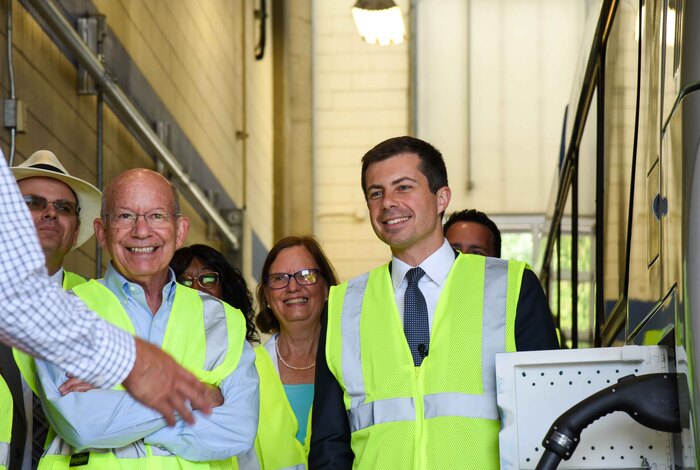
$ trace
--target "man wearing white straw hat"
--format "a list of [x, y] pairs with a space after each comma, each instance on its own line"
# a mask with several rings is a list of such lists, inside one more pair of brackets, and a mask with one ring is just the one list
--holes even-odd
[[53, 153], [47, 150], [39, 150], [33, 154], [23, 163], [11, 169], [32, 216], [46, 260], [46, 266], [51, 277], [65, 288], [69, 289], [85, 281], [81, 276], [63, 270], [63, 261], [66, 255], [86, 242], [93, 234], [92, 221], [98, 217], [101, 203], [101, 192], [91, 184], [70, 175]]
[[[86, 242], [93, 234], [92, 221], [99, 216], [101, 192], [92, 185], [69, 174], [53, 152], [46, 150], [38, 150], [23, 163], [11, 169], [32, 217], [45, 258], [45, 264], [52, 281], [68, 290], [86, 281], [83, 277], [75, 273], [64, 270], [63, 265], [66, 255]], [[17, 459], [22, 447], [22, 469], [35, 468], [43, 451], [48, 432], [48, 423], [36, 396], [35, 365], [32, 357], [15, 349], [14, 356], [24, 381], [23, 390], [24, 400], [15, 400], [16, 404], [25, 403], [24, 409], [17, 410], [17, 419], [13, 420], [15, 435], [26, 435], [24, 446], [17, 445], [17, 438], [13, 438], [13, 458]], [[23, 423], [26, 427], [23, 434], [20, 428]], [[26, 418], [25, 423], [20, 422], [23, 414]], [[35, 395], [27, 391], [27, 385]]]

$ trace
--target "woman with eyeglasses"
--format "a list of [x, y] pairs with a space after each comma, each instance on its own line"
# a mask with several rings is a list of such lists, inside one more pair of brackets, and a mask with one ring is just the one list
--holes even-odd
[[316, 240], [310, 236], [291, 236], [278, 241], [271, 249], [263, 265], [261, 276], [262, 282], [258, 285], [256, 297], [260, 311], [256, 319], [256, 324], [262, 333], [273, 334], [266, 343], [256, 348], [256, 366], [260, 380], [260, 415], [255, 447], [246, 455], [238, 456], [239, 467], [243, 469], [254, 468], [266, 469], [293, 468], [306, 468], [309, 449], [311, 405], [313, 401], [316, 354], [320, 332], [320, 319], [330, 286], [339, 284], [334, 269]]
[[242, 275], [236, 268], [232, 266], [220, 252], [210, 246], [198, 244], [187, 247], [182, 247], [175, 252], [170, 264], [179, 283], [209, 294], [220, 299], [239, 310], [244, 314], [246, 321], [246, 339], [250, 342], [259, 342], [255, 327], [254, 320], [255, 315], [252, 296]]

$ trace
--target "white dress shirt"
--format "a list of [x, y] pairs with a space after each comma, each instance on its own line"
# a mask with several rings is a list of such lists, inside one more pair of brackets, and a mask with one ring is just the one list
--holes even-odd
[[0, 238], [0, 303], [2, 310], [0, 317], [0, 341], [57, 364], [77, 377], [98, 387], [111, 387], [123, 382], [132, 368], [135, 360], [135, 343], [133, 337], [124, 331], [102, 320], [79, 299], [65, 292], [49, 278], [34, 224], [16, 183], [0, 150]]
[[[436, 307], [445, 281], [455, 260], [455, 254], [449, 242], [445, 239], [443, 245], [421, 263], [419, 265], [426, 274], [419, 279], [418, 286], [426, 301], [428, 311], [429, 327], [431, 332]], [[408, 282], [405, 278], [408, 271], [415, 266], [411, 266], [395, 257], [392, 257], [391, 276], [401, 323], [403, 324], [404, 308], [404, 297]]]

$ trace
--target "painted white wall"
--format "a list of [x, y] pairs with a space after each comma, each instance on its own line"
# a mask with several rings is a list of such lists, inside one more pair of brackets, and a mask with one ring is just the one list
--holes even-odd
[[417, 135], [439, 147], [446, 158], [453, 196], [450, 210], [474, 207], [491, 214], [544, 214], [556, 171], [564, 109], [569, 99], [584, 26], [586, 4], [577, 0], [418, 0], [416, 4], [417, 16], [416, 47]]
[[[390, 260], [389, 248], [378, 240], [372, 231], [360, 182], [361, 158], [368, 150], [381, 141], [391, 137], [408, 134], [409, 112], [409, 53], [408, 41], [396, 46], [382, 47], [365, 43], [357, 34], [351, 15], [352, 0], [314, 0], [312, 13], [313, 69], [313, 136], [315, 196], [314, 200], [315, 224], [314, 231], [343, 281]], [[408, 1], [398, 1], [405, 15], [408, 11]]]

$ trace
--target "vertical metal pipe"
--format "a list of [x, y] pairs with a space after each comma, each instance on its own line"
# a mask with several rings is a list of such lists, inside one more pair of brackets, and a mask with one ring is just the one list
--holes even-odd
[[556, 283], [557, 287], [556, 304], [555, 326], [561, 331], [561, 306], [562, 308], [561, 300], [562, 296], [561, 295], [561, 223], [557, 225], [555, 238], [556, 242], [557, 257], [556, 268]]
[[418, 58], [417, 47], [417, 16], [418, 0], [411, 0], [409, 7], [409, 29], [408, 33], [409, 37], [409, 103], [410, 107], [408, 121], [409, 135], [417, 136], [418, 114], [418, 105], [417, 80], [418, 66], [417, 62]]
[[[103, 125], [103, 119], [104, 97], [102, 92], [98, 87], [97, 96], [96, 114], [97, 124], [96, 155], [96, 186], [101, 192], [103, 189], [103, 142], [104, 138]], [[99, 244], [96, 241], [95, 256], [95, 278], [99, 278], [102, 277], [102, 250]], [[86, 223], [92, 223], [92, 221], [82, 221]]]
[[[242, 43], [244, 46], [242, 49], [242, 81], [241, 85], [242, 89], [242, 114], [243, 118], [242, 127], [242, 161], [241, 165], [242, 179], [242, 190], [241, 208], [245, 211], [247, 204], [247, 141], [248, 137], [247, 114], [247, 62], [246, 58], [247, 50], [245, 46], [246, 34], [246, 17], [245, 10], [248, 2], [242, 2]], [[260, 21], [265, 23], [266, 19], [266, 7], [262, 6], [265, 10], [261, 13]], [[265, 5], [264, 1], [261, 5]]]
[[605, 64], [607, 41], [601, 49], [601, 53], [597, 89], [597, 121], [596, 158], [596, 218], [595, 241], [596, 246], [595, 253], [595, 288], [594, 347], [602, 346], [601, 328], [605, 320], [604, 303], [604, 248], [605, 190], [605, 83]]
[[[13, 0], [7, 0], [7, 24], [6, 28], [7, 32], [7, 52], [8, 70], [10, 93], [10, 99], [14, 101], [16, 98], [14, 74], [13, 65], [13, 21], [12, 6]], [[13, 126], [10, 130], [10, 140], [9, 163], [10, 168], [14, 165], [14, 159], [16, 148], [16, 128]]]
[[571, 333], [572, 349], [578, 348], [578, 238], [579, 194], [579, 165], [580, 159], [579, 151], [577, 148], [573, 167], [572, 190], [572, 213], [571, 217], [572, 221], [571, 232], [571, 264], [570, 268], [571, 274], [572, 304], [572, 331]]
[[[96, 125], [97, 129], [96, 148], [96, 184], [98, 189], [102, 192], [104, 185], [104, 153], [103, 149], [104, 143], [104, 95], [102, 87], [97, 83], [94, 84], [97, 92], [96, 101]], [[102, 65], [104, 61], [104, 42], [106, 31], [105, 20], [105, 16], [98, 16], [97, 23], [97, 58]], [[102, 278], [102, 249], [99, 243], [96, 241], [95, 256], [95, 278]]]
[[474, 181], [472, 173], [472, 157], [471, 153], [472, 147], [472, 127], [471, 110], [472, 106], [471, 99], [471, 35], [472, 31], [471, 12], [471, 0], [467, 0], [466, 8], [467, 12], [466, 25], [467, 23], [466, 68], [465, 86], [466, 98], [466, 135], [467, 139], [466, 152], [466, 169], [467, 173], [466, 178], [466, 190], [471, 191], [474, 187]]

